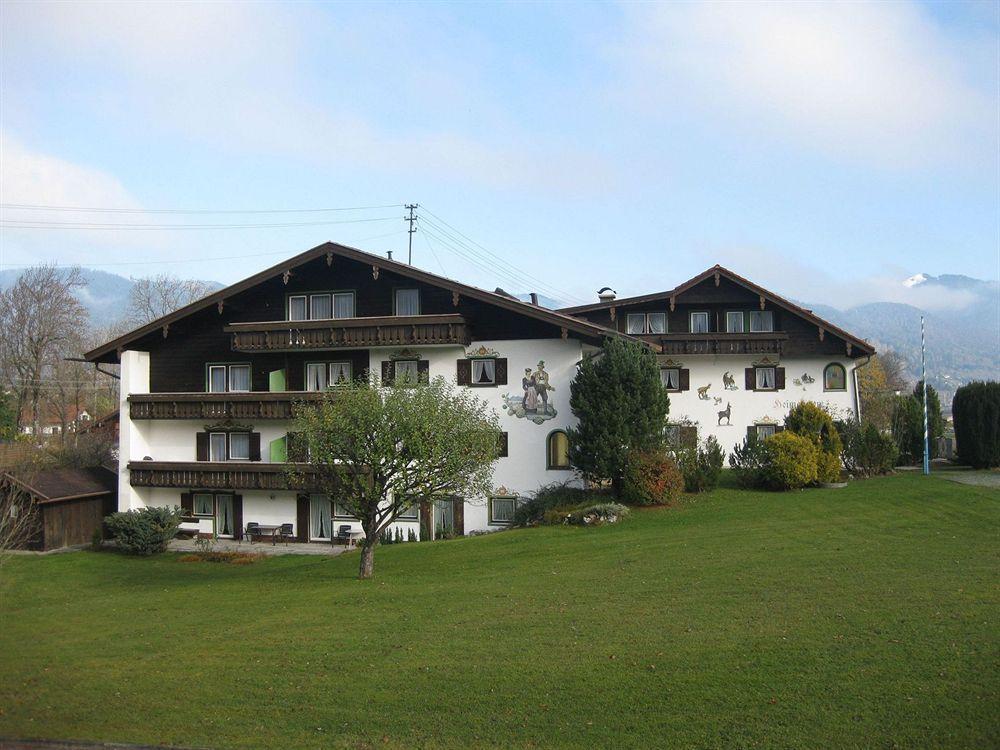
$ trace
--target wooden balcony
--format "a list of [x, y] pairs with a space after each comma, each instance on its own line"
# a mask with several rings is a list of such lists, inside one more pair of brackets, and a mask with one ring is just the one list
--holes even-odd
[[279, 351], [299, 351], [387, 346], [411, 346], [445, 344], [467, 345], [470, 340], [464, 316], [457, 314], [397, 316], [298, 321], [280, 321], [230, 324], [224, 330], [232, 334], [232, 350], [242, 352]]
[[746, 355], [781, 354], [784, 343], [788, 338], [787, 333], [775, 332], [765, 333], [718, 333], [696, 334], [687, 333], [665, 334], [658, 338], [664, 355], [694, 355], [701, 354], [724, 355]]
[[185, 419], [208, 420], [242, 419], [249, 420], [272, 419], [292, 419], [292, 406], [296, 402], [319, 400], [323, 396], [320, 392], [256, 392], [132, 394], [128, 396], [130, 418], [134, 420], [161, 419]]
[[[308, 478], [310, 471], [308, 465], [256, 462], [185, 462], [163, 461], [133, 461], [128, 464], [131, 486], [188, 489], [237, 490], [310, 490]], [[288, 473], [289, 466], [298, 466], [302, 475], [295, 477]]]

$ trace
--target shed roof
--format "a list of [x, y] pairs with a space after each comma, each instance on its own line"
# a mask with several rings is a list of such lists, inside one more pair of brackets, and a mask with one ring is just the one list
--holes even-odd
[[84, 468], [64, 468], [43, 469], [29, 478], [23, 478], [11, 473], [5, 473], [5, 478], [20, 486], [34, 497], [38, 503], [58, 502], [87, 497], [94, 497], [111, 494], [117, 491], [118, 478], [116, 473], [104, 467]]

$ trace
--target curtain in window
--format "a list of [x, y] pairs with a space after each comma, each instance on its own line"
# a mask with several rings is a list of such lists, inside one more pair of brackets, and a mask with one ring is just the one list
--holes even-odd
[[495, 361], [491, 359], [476, 359], [472, 361], [473, 371], [473, 382], [479, 384], [491, 384], [495, 382]]
[[327, 378], [326, 363], [311, 363], [307, 364], [306, 375], [306, 391], [319, 391], [325, 388]]
[[209, 494], [194, 494], [193, 511], [195, 515], [205, 516], [209, 516], [213, 515], [213, 495]]
[[216, 534], [222, 536], [234, 536], [233, 519], [233, 513], [232, 496], [228, 495], [218, 495], [217, 502]]
[[334, 295], [334, 318], [347, 318], [354, 317], [354, 295], [349, 293], [347, 294], [338, 294]]
[[645, 333], [645, 315], [639, 314], [629, 314], [627, 317], [627, 333], [636, 335]]
[[734, 333], [740, 333], [744, 332], [744, 317], [742, 312], [729, 312], [727, 315], [727, 332]]
[[765, 368], [757, 368], [757, 387], [763, 389], [771, 389], [775, 388], [775, 373], [774, 368], [767, 367]]
[[231, 366], [229, 374], [230, 380], [229, 391], [247, 391], [251, 390], [250, 385], [250, 366]]
[[330, 295], [325, 294], [321, 295], [312, 295], [311, 300], [311, 319], [328, 319], [332, 317], [332, 300]]
[[303, 296], [299, 297], [293, 297], [289, 298], [289, 321], [299, 321], [307, 319], [306, 298]]
[[665, 388], [673, 390], [679, 390], [679, 370], [674, 368], [664, 368], [660, 370], [662, 384]]
[[758, 439], [763, 439], [775, 435], [775, 429], [774, 425], [756, 425]]
[[414, 384], [418, 382], [418, 367], [416, 361], [394, 361], [394, 378], [397, 383], [405, 382]]
[[750, 328], [751, 332], [769, 332], [773, 330], [773, 313], [770, 311], [751, 311], [750, 316]]
[[513, 522], [515, 507], [515, 502], [514, 498], [491, 498], [492, 508], [492, 517], [494, 522]]
[[666, 317], [665, 313], [650, 313], [648, 316], [648, 332], [651, 334], [661, 334], [666, 333]]
[[691, 333], [709, 333], [709, 326], [708, 315], [703, 313], [691, 314]]
[[230, 459], [249, 459], [249, 433], [243, 432], [234, 432], [230, 434]]
[[329, 386], [347, 383], [352, 379], [352, 367], [350, 362], [335, 362], [329, 364]]
[[332, 526], [331, 513], [331, 504], [328, 496], [324, 495], [310, 495], [311, 519], [311, 534], [312, 538], [321, 539], [330, 539]]
[[212, 433], [210, 437], [210, 461], [226, 461], [226, 435], [223, 433]]
[[435, 529], [436, 533], [447, 532], [454, 532], [454, 506], [450, 499], [435, 501], [434, 514], [436, 520]]
[[210, 392], [226, 392], [226, 367], [210, 367], [209, 374], [209, 388]]
[[414, 289], [402, 289], [396, 291], [396, 315], [419, 315], [419, 291]]

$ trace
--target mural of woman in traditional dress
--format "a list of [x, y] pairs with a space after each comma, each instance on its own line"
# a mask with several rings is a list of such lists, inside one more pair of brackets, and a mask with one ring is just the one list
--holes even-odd
[[538, 396], [536, 388], [536, 380], [532, 373], [531, 368], [525, 368], [524, 375], [522, 382], [523, 395], [522, 404], [526, 412], [535, 412], [537, 409]]

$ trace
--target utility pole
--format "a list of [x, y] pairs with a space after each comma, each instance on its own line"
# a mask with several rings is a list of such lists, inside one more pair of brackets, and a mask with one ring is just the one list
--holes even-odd
[[928, 423], [927, 384], [926, 368], [925, 341], [925, 328], [924, 317], [921, 315], [921, 358], [923, 394], [923, 410], [924, 444], [923, 473], [927, 476], [930, 472], [929, 434]]
[[416, 230], [415, 226], [415, 222], [417, 218], [414, 212], [419, 206], [419, 204], [405, 204], [405, 208], [409, 210], [409, 216], [404, 216], [404, 220], [409, 221], [409, 227], [408, 232], [409, 236], [408, 259], [408, 264], [412, 266], [412, 240], [413, 234]]

